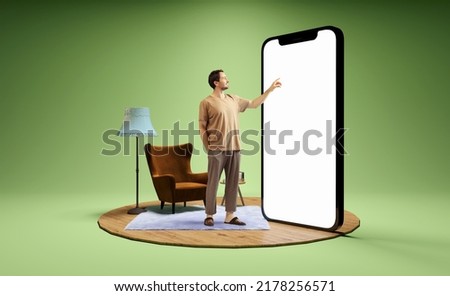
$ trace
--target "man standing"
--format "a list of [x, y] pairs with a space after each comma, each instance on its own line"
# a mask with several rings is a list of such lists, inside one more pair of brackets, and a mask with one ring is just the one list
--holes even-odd
[[224, 91], [228, 89], [229, 81], [223, 70], [215, 70], [210, 73], [208, 80], [209, 85], [213, 88], [213, 93], [201, 101], [199, 111], [199, 125], [200, 135], [204, 146], [208, 152], [208, 180], [206, 194], [206, 206], [205, 210], [206, 216], [204, 223], [207, 226], [214, 226], [214, 221], [213, 216], [216, 212], [216, 198], [219, 181], [222, 171], [225, 171], [225, 178], [226, 180], [224, 197], [226, 205], [226, 212], [225, 223], [237, 225], [247, 225], [233, 214], [236, 210], [239, 177], [240, 155], [239, 124], [239, 112], [243, 112], [248, 108], [256, 108], [261, 105], [272, 91], [276, 88], [281, 87], [281, 81], [275, 80], [269, 88], [261, 95], [253, 100], [247, 100], [235, 95], [224, 94]]

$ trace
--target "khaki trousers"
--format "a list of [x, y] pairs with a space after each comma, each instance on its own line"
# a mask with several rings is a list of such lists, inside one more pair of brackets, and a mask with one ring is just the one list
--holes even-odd
[[236, 212], [239, 179], [240, 159], [240, 151], [231, 151], [209, 150], [208, 153], [208, 180], [206, 192], [206, 206], [205, 211], [207, 215], [214, 215], [216, 212], [216, 204], [218, 187], [222, 171], [225, 171], [225, 193], [224, 197], [225, 201], [225, 208], [226, 212]]

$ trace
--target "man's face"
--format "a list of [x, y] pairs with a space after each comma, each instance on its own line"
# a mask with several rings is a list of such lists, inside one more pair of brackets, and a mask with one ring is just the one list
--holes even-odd
[[219, 72], [220, 76], [219, 80], [216, 85], [217, 86], [222, 90], [224, 90], [228, 89], [229, 79], [228, 81], [226, 74], [222, 72]]

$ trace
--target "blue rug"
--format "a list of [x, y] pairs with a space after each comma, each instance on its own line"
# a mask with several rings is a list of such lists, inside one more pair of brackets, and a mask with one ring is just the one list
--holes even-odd
[[171, 214], [171, 206], [169, 205], [162, 209], [157, 205], [146, 208], [148, 210], [140, 214], [129, 223], [124, 230], [266, 230], [270, 229], [269, 222], [263, 218], [260, 206], [240, 206], [234, 214], [247, 224], [246, 226], [241, 226], [226, 224], [223, 222], [225, 217], [225, 208], [222, 206], [217, 206], [217, 212], [214, 216], [215, 224], [213, 227], [204, 226], [203, 222], [205, 218], [205, 211], [203, 206], [186, 206], [188, 207], [176, 206], [176, 214]]

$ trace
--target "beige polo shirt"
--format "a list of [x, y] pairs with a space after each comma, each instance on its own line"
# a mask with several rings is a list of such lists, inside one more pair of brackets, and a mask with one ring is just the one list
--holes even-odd
[[250, 101], [235, 95], [226, 95], [224, 99], [223, 99], [210, 95], [200, 102], [199, 113], [199, 122], [206, 122], [206, 131], [208, 135], [209, 150], [221, 150], [225, 151], [240, 150], [239, 121], [239, 112], [244, 112], [249, 105]]

